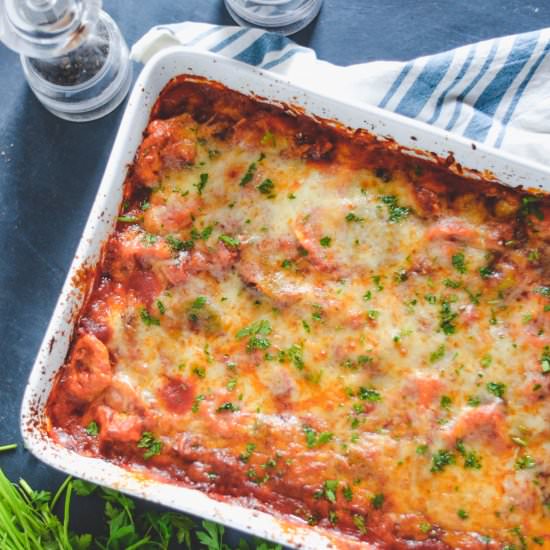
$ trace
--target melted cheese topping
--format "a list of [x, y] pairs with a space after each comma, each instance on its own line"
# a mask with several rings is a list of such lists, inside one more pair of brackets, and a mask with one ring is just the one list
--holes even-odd
[[49, 402], [52, 429], [68, 444], [84, 452], [164, 470], [170, 478], [216, 493], [254, 497], [256, 503], [388, 548], [401, 548], [412, 540], [424, 548], [531, 547], [550, 547], [550, 339], [548, 325], [550, 288], [546, 286], [550, 212], [545, 198], [478, 181], [469, 181], [335, 129], [326, 129], [224, 90], [201, 96], [206, 84], [183, 83], [186, 93], [215, 112], [203, 117], [191, 99], [176, 117], [152, 121], [126, 188], [128, 199], [80, 324], [80, 334]]

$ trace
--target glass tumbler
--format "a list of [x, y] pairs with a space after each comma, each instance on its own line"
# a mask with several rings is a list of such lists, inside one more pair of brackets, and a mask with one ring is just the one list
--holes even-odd
[[229, 13], [239, 25], [259, 28], [287, 35], [295, 33], [307, 26], [319, 13], [323, 0], [225, 0], [225, 4]]

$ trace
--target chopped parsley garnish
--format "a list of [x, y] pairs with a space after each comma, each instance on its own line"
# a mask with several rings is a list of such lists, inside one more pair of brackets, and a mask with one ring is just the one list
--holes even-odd
[[269, 195], [271, 199], [274, 195], [273, 196], [274, 185], [273, 181], [270, 179], [264, 179], [262, 183], [256, 187], [261, 194]]
[[465, 520], [469, 518], [469, 514], [463, 509], [459, 509], [457, 512], [458, 517], [463, 520]]
[[326, 480], [323, 487], [324, 495], [327, 500], [332, 503], [336, 503], [336, 493], [338, 485], [338, 480]]
[[367, 313], [368, 318], [371, 320], [376, 320], [379, 318], [380, 314], [380, 312], [376, 310], [369, 310]]
[[388, 196], [383, 196], [379, 199], [387, 206], [389, 215], [388, 220], [391, 223], [398, 223], [405, 219], [411, 212], [411, 208], [399, 206], [397, 197], [393, 195], [386, 195]]
[[161, 453], [162, 447], [162, 442], [154, 437], [154, 435], [150, 432], [143, 432], [141, 437], [137, 444], [138, 448], [146, 449], [144, 453], [143, 458], [146, 460]]
[[481, 366], [484, 368], [488, 368], [492, 363], [492, 359], [491, 355], [487, 354], [483, 356], [480, 362]]
[[303, 320], [302, 321], [302, 325], [304, 329], [307, 333], [311, 333], [311, 328], [307, 321]]
[[384, 289], [384, 287], [381, 283], [381, 281], [382, 277], [379, 275], [373, 275], [372, 278], [374, 284], [377, 291], [380, 292]]
[[425, 534], [432, 530], [432, 525], [426, 522], [423, 522], [419, 524], [419, 528], [421, 532], [425, 533]]
[[448, 410], [451, 406], [452, 404], [452, 400], [449, 396], [445, 395], [443, 395], [440, 400], [440, 404], [441, 408]]
[[353, 498], [353, 492], [350, 486], [348, 485], [347, 485], [342, 488], [342, 492], [345, 500], [349, 502], [351, 502]]
[[332, 241], [331, 237], [327, 236], [323, 236], [319, 241], [320, 245], [323, 247], [327, 248], [331, 246]]
[[429, 304], [434, 305], [437, 303], [437, 297], [434, 295], [430, 294], [426, 294], [424, 297], [424, 298]]
[[427, 444], [420, 444], [422, 445], [418, 445], [416, 449], [416, 454], [423, 455], [425, 455], [428, 451], [429, 448]]
[[452, 264], [453, 266], [459, 273], [464, 274], [467, 272], [467, 267], [465, 261], [465, 257], [463, 253], [459, 253], [457, 254], [452, 256]]
[[293, 344], [286, 350], [281, 350], [278, 355], [278, 357], [281, 362], [288, 361], [292, 362], [298, 370], [303, 370], [305, 366], [303, 358], [303, 346], [298, 344]]
[[237, 239], [227, 235], [224, 234], [219, 236], [219, 241], [220, 241], [227, 246], [231, 248], [236, 248], [240, 245], [240, 241]]
[[226, 386], [228, 390], [229, 391], [230, 391], [234, 390], [237, 384], [237, 379], [234, 378], [229, 380]]
[[206, 376], [206, 372], [204, 367], [195, 367], [192, 369], [192, 373], [196, 375], [196, 376], [200, 378], [204, 378]]
[[536, 197], [532, 196], [523, 196], [522, 199], [522, 204], [519, 212], [521, 216], [533, 215], [540, 220], [544, 220], [544, 216], [540, 208], [540, 199]]
[[444, 357], [445, 353], [445, 347], [444, 345], [440, 345], [435, 351], [430, 354], [430, 363], [434, 363], [438, 361]]
[[231, 402], [226, 402], [219, 406], [216, 410], [217, 413], [230, 412], [235, 412], [239, 411], [239, 407], [235, 405]]
[[86, 433], [91, 436], [94, 437], [98, 435], [99, 433], [99, 429], [98, 425], [95, 421], [91, 421], [85, 429]]
[[443, 282], [446, 287], [455, 289], [460, 288], [461, 284], [459, 281], [455, 281], [450, 279], [445, 279]]
[[164, 315], [166, 311], [166, 308], [162, 301], [159, 299], [156, 300], [156, 305], [161, 315]]
[[472, 407], [476, 407], [480, 405], [481, 401], [479, 397], [475, 396], [469, 396], [467, 399], [467, 404]]
[[312, 306], [314, 310], [312, 314], [312, 319], [316, 321], [322, 321], [322, 319], [323, 311], [321, 306], [317, 304], [315, 304]]
[[543, 350], [543, 352], [540, 361], [542, 372], [544, 374], [549, 374], [550, 372], [550, 346], [545, 346]]
[[281, 267], [285, 269], [289, 269], [294, 266], [294, 261], [289, 259], [282, 260]]
[[430, 470], [433, 473], [440, 472], [444, 470], [446, 466], [455, 464], [455, 455], [451, 452], [445, 449], [441, 449], [436, 452], [432, 457], [432, 466]]
[[246, 451], [241, 454], [240, 454], [239, 458], [242, 462], [247, 463], [257, 446], [253, 443], [248, 443], [246, 446]]
[[174, 252], [178, 252], [182, 250], [191, 250], [194, 246], [194, 240], [183, 241], [178, 238], [171, 235], [166, 236], [166, 241], [170, 247]]
[[193, 184], [197, 189], [198, 194], [201, 195], [208, 181], [209, 175], [206, 173], [201, 173], [199, 177], [199, 182]]
[[[240, 186], [244, 186], [248, 184], [252, 180], [257, 169], [257, 164], [256, 162], [252, 162], [248, 167], [245, 173], [241, 179], [240, 182]], [[265, 158], [265, 155], [262, 153], [259, 158], [257, 162], [259, 162]]]
[[450, 335], [456, 333], [456, 327], [453, 322], [457, 318], [458, 314], [452, 311], [450, 303], [448, 300], [443, 300], [441, 304], [440, 313], [439, 311], [440, 319], [440, 328], [446, 335]]
[[271, 343], [266, 337], [262, 336], [252, 336], [248, 342], [246, 347], [247, 351], [252, 352], [256, 350], [264, 350], [270, 347]]
[[143, 212], [147, 210], [150, 208], [150, 203], [148, 201], [144, 200], [141, 204], [140, 206]]
[[193, 413], [197, 413], [199, 409], [200, 402], [204, 400], [205, 398], [206, 397], [202, 394], [200, 394], [195, 397], [191, 410]]
[[369, 289], [368, 292], [367, 290], [363, 296], [363, 300], [368, 301], [372, 299], [372, 293]]
[[306, 443], [308, 448], [312, 448], [320, 446], [325, 444], [331, 441], [333, 437], [333, 433], [329, 432], [323, 432], [317, 433], [312, 427], [306, 426], [303, 428], [306, 439]]
[[239, 330], [236, 335], [236, 338], [240, 340], [247, 336], [255, 335], [259, 334], [264, 335], [269, 335], [271, 332], [271, 326], [268, 320], [261, 320]]
[[464, 467], [468, 469], [481, 469], [481, 458], [473, 451], [467, 451], [464, 456]]
[[271, 327], [269, 321], [265, 320], [260, 320], [247, 327], [241, 329], [236, 333], [236, 338], [240, 340], [248, 336], [250, 336], [246, 349], [250, 352], [257, 350], [264, 350], [270, 347], [270, 342], [268, 338], [266, 338], [271, 332]]
[[347, 222], [360, 222], [364, 221], [364, 218], [357, 216], [355, 213], [351, 212], [347, 214], [345, 218]]
[[358, 530], [361, 535], [363, 535], [367, 533], [367, 529], [365, 523], [365, 521], [363, 517], [357, 514], [354, 514], [352, 519], [355, 526]]
[[395, 282], [399, 284], [408, 280], [408, 274], [406, 270], [405, 269], [401, 269], [401, 270], [395, 272], [394, 274], [394, 278]]
[[357, 396], [362, 400], [372, 402], [377, 402], [382, 400], [381, 396], [379, 392], [372, 388], [360, 387], [358, 391]]
[[160, 320], [150, 315], [148, 311], [144, 308], [140, 308], [140, 317], [143, 323], [147, 326], [159, 326], [160, 324]]
[[139, 217], [127, 215], [122, 215], [117, 217], [119, 222], [128, 223], [135, 223], [139, 222]]
[[521, 455], [515, 462], [515, 469], [518, 470], [532, 469], [536, 466], [536, 462], [534, 458], [529, 455]]
[[195, 299], [191, 305], [191, 309], [201, 309], [205, 306], [207, 302], [207, 298], [203, 296], [200, 296]]
[[504, 395], [506, 390], [506, 385], [502, 383], [493, 382], [489, 382], [486, 386], [487, 391], [496, 396], [496, 397], [503, 398]]
[[479, 271], [480, 276], [485, 279], [488, 278], [490, 278], [493, 274], [494, 276], [494, 271], [491, 267], [487, 266], [480, 268]]
[[214, 227], [215, 226], [211, 225], [206, 227], [201, 231], [197, 230], [196, 228], [192, 228], [191, 231], [191, 236], [193, 240], [207, 240], [210, 236], [211, 235], [214, 228]]
[[371, 499], [371, 503], [374, 509], [381, 509], [384, 503], [385, 498], [383, 494], [375, 494]]

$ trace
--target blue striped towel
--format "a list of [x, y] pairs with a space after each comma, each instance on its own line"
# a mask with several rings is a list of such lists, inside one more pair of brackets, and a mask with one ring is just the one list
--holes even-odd
[[317, 59], [314, 51], [298, 45], [286, 37], [256, 29], [220, 26], [200, 23], [185, 22], [178, 24], [154, 27], [132, 47], [132, 59], [144, 62], [161, 49], [178, 44], [196, 50], [214, 52], [283, 75], [296, 84], [310, 87], [321, 86], [323, 93], [342, 99], [357, 100], [384, 108], [458, 134], [546, 165], [550, 165], [550, 44], [550, 29], [494, 39], [429, 56], [421, 57], [405, 63], [380, 61], [342, 67]]

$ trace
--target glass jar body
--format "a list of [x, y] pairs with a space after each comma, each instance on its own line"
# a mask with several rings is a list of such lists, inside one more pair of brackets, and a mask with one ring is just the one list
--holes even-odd
[[97, 119], [111, 112], [123, 101], [131, 84], [132, 74], [128, 48], [117, 26], [107, 13], [101, 11], [93, 28], [89, 29], [86, 39], [75, 49], [62, 56], [44, 59], [38, 59], [21, 55], [21, 61], [25, 75], [31, 89], [38, 99], [50, 112], [63, 119], [81, 122]]

